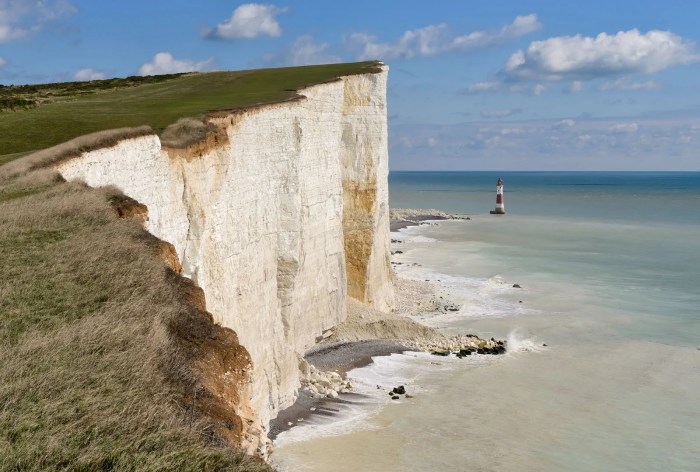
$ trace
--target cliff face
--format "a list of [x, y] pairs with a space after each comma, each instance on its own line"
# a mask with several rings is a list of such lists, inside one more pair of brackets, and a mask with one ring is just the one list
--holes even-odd
[[89, 186], [114, 185], [148, 208], [147, 229], [160, 239], [173, 243], [185, 274], [204, 290], [207, 307], [218, 323], [234, 330], [252, 358], [253, 368], [250, 403], [259, 416], [263, 430], [278, 411], [294, 402], [299, 385], [298, 356], [308, 349], [325, 329], [344, 321], [348, 295], [385, 310], [394, 308], [389, 257], [387, 124], [386, 119], [386, 67], [381, 73], [350, 76], [302, 90], [298, 100], [213, 115], [207, 119], [218, 130], [205, 142], [183, 149], [164, 149], [156, 135], [124, 140], [113, 147], [87, 152], [56, 167], [66, 179], [84, 179]]

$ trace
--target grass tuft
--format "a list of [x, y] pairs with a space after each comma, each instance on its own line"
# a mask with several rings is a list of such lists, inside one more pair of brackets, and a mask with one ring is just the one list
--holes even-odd
[[0, 182], [26, 175], [31, 171], [45, 168], [89, 151], [116, 145], [120, 140], [153, 134], [151, 128], [147, 126], [113, 129], [83, 135], [52, 147], [16, 159], [0, 167]]

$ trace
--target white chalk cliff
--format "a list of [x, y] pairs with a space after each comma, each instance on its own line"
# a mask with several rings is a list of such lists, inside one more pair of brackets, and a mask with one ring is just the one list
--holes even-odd
[[81, 179], [91, 186], [113, 185], [148, 207], [147, 229], [157, 237], [174, 244], [184, 273], [205, 291], [207, 307], [219, 324], [233, 329], [252, 358], [253, 368], [250, 403], [259, 416], [263, 431], [278, 411], [294, 403], [299, 385], [298, 354], [303, 354], [323, 331], [345, 320], [347, 295], [383, 310], [392, 310], [394, 305], [389, 243], [388, 172], [386, 102], [387, 67], [382, 72], [349, 76], [300, 90], [300, 99], [211, 115], [208, 119], [221, 132], [206, 143], [179, 150], [163, 148], [157, 135], [126, 139], [111, 147], [88, 152], [60, 164], [57, 169], [67, 179]]

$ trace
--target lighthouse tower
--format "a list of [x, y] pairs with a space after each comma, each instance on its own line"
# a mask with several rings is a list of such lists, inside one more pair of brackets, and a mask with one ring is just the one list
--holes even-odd
[[505, 214], [503, 195], [503, 181], [501, 177], [499, 177], [497, 182], [497, 186], [496, 205], [495, 209], [489, 213], [493, 214]]

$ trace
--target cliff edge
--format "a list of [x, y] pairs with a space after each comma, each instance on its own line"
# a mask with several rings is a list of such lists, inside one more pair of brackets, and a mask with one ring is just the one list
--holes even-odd
[[249, 403], [258, 418], [249, 419], [249, 431], [263, 431], [258, 439], [263, 443], [269, 422], [280, 410], [294, 403], [299, 387], [299, 356], [311, 347], [323, 331], [345, 320], [348, 295], [380, 310], [393, 310], [394, 302], [389, 244], [388, 169], [386, 103], [387, 67], [382, 65], [377, 72], [351, 75], [301, 89], [296, 99], [250, 107], [208, 113], [203, 120], [204, 139], [166, 147], [155, 133], [121, 139], [107, 147], [89, 150], [55, 164], [55, 168], [66, 180], [81, 180], [93, 187], [113, 185], [148, 208], [147, 231], [173, 245], [184, 274], [204, 291], [207, 310], [217, 323], [236, 332], [241, 345], [250, 353], [252, 368]]

